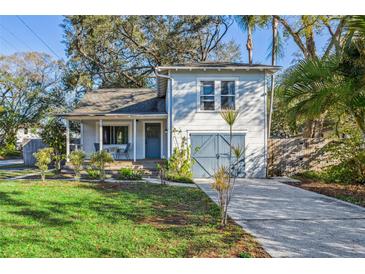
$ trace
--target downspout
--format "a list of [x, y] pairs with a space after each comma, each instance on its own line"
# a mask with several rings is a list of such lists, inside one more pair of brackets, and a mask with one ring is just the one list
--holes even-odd
[[264, 151], [265, 169], [265, 176], [267, 179], [268, 175], [268, 136], [267, 111], [267, 73], [265, 69], [264, 76], [264, 118], [265, 116], [264, 123], [264, 129], [265, 127], [264, 134]]
[[167, 98], [167, 115], [168, 113], [167, 122], [167, 159], [170, 159], [171, 155], [171, 149], [172, 137], [171, 133], [172, 123], [172, 97], [172, 78], [168, 75], [159, 74], [157, 70], [155, 69], [154, 68], [154, 72], [157, 78], [163, 78], [168, 79], [167, 92], [166, 96]]

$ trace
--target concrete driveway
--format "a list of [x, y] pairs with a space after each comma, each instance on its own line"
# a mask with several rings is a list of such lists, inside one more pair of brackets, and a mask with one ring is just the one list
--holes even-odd
[[[365, 208], [357, 206], [332, 198], [281, 183], [276, 180], [264, 179], [241, 179], [236, 185], [235, 194], [231, 201], [229, 215], [248, 232], [255, 236], [269, 254], [274, 257], [365, 257]], [[215, 201], [217, 201], [217, 196], [207, 180], [195, 180], [199, 187]]]

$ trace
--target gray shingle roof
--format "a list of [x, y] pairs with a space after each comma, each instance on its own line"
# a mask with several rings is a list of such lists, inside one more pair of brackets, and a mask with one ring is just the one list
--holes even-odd
[[97, 114], [101, 115], [108, 114], [165, 114], [165, 99], [157, 97], [157, 94], [155, 90], [142, 88], [112, 88], [110, 89], [100, 89], [87, 92], [77, 107], [73, 112], [66, 114], [67, 116], [78, 115]]

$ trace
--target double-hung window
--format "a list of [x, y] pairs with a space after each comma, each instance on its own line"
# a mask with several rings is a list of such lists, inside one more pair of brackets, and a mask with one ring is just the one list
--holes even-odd
[[127, 144], [128, 142], [128, 126], [103, 126], [103, 144], [107, 145], [114, 144]]
[[201, 81], [200, 90], [200, 110], [215, 110], [215, 82], [213, 81]]
[[235, 82], [233, 81], [221, 81], [221, 109], [235, 109]]

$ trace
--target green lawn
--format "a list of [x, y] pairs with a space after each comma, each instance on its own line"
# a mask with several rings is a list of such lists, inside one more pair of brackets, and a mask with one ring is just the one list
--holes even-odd
[[234, 224], [223, 230], [217, 227], [219, 213], [217, 207], [198, 189], [156, 185], [142, 183], [106, 184], [79, 183], [60, 181], [51, 181], [44, 183], [35, 180], [17, 181], [3, 181], [0, 184], [0, 257], [236, 257], [258, 257], [267, 255], [250, 235]]

